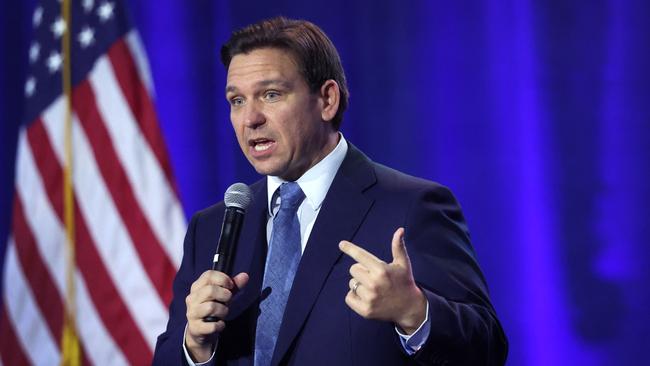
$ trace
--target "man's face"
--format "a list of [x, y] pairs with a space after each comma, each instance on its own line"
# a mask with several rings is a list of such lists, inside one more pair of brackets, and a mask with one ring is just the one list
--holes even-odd
[[318, 92], [311, 93], [295, 62], [285, 50], [273, 48], [264, 48], [254, 50], [247, 54], [240, 54], [233, 57], [229, 66], [227, 78], [226, 97], [231, 106], [230, 116], [240, 147], [257, 172], [264, 175], [278, 176], [286, 180], [295, 180], [327, 154], [327, 136], [333, 132], [330, 123], [322, 120], [323, 100]]

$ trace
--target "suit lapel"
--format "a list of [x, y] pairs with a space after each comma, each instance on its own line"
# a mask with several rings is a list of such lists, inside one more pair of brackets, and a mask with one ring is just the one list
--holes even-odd
[[348, 152], [329, 190], [319, 213], [295, 277], [285, 310], [285, 316], [279, 333], [273, 358], [271, 365], [277, 365], [282, 359], [305, 322], [333, 266], [341, 255], [338, 244], [341, 240], [351, 240], [372, 205], [373, 200], [363, 195], [363, 191], [374, 183], [376, 179], [370, 161], [360, 152], [350, 144]]

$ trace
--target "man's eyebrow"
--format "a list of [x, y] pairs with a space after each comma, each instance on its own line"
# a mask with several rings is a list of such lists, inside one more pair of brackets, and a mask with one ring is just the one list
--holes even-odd
[[[266, 79], [268, 80], [263, 80], [256, 83], [257, 88], [258, 87], [266, 87], [270, 86], [277, 85], [284, 88], [290, 88], [292, 84], [289, 82], [285, 80], [277, 79]], [[225, 93], [233, 92], [237, 92], [237, 87], [230, 85], [228, 85], [225, 90]]]

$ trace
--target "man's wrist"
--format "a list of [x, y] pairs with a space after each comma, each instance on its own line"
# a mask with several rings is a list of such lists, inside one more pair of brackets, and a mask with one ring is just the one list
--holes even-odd
[[420, 288], [416, 287], [417, 290], [416, 301], [408, 302], [414, 305], [404, 312], [404, 316], [396, 323], [397, 327], [407, 335], [413, 334], [421, 325], [426, 320], [427, 304], [426, 297]]
[[213, 341], [204, 340], [203, 342], [198, 341], [193, 337], [191, 336], [186, 327], [185, 342], [185, 346], [190, 356], [194, 362], [202, 363], [208, 361], [212, 356], [215, 342]]

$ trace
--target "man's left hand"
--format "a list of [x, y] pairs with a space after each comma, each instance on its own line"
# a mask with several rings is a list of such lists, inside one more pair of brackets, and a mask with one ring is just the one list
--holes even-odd
[[426, 318], [426, 298], [415, 282], [413, 277], [410, 260], [405, 245], [403, 228], [398, 228], [393, 235], [391, 247], [393, 259], [392, 263], [386, 263], [362, 248], [348, 241], [341, 241], [339, 245], [340, 250], [358, 262], [350, 267], [350, 273], [352, 277], [349, 284], [350, 290], [347, 294], [345, 301], [349, 307], [364, 318], [394, 322], [405, 334], [413, 334]]

